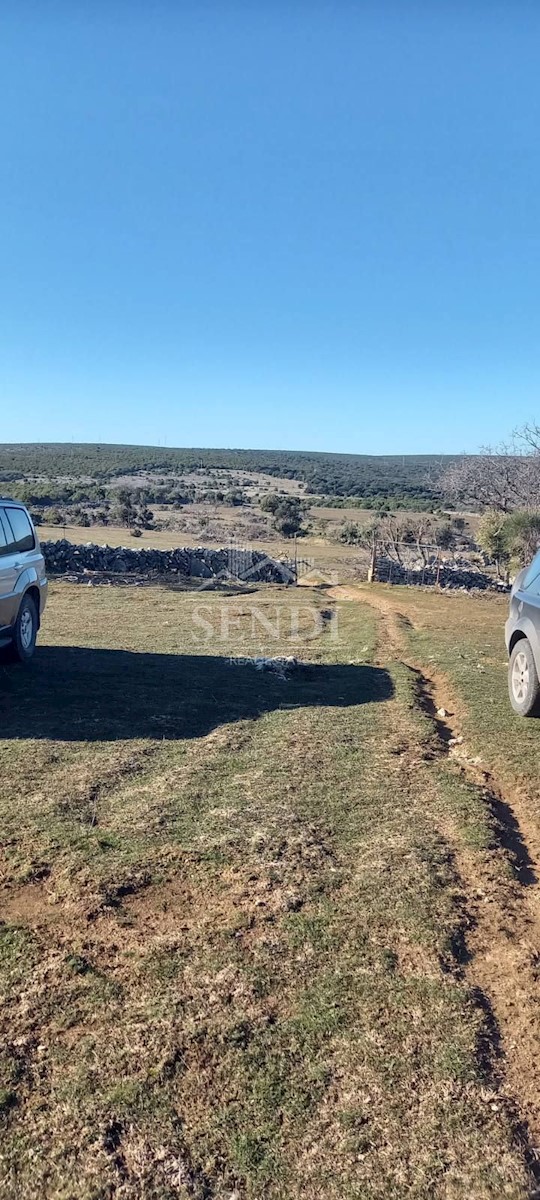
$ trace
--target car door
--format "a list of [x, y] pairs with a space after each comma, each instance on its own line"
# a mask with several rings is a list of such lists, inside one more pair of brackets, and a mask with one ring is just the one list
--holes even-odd
[[535, 557], [519, 590], [518, 599], [523, 607], [523, 615], [531, 619], [536, 629], [540, 631], [540, 555], [537, 554]]
[[22, 556], [17, 547], [11, 525], [5, 508], [0, 507], [0, 629], [12, 625], [16, 615], [18, 600], [16, 592], [17, 581], [23, 567]]
[[540, 675], [540, 552], [538, 552], [527, 569], [520, 572], [512, 590], [509, 624], [512, 636], [518, 630], [527, 637], [531, 645]]
[[17, 616], [20, 599], [19, 590], [17, 586], [20, 576], [31, 559], [36, 547], [36, 536], [30, 522], [28, 513], [9, 503], [0, 507], [0, 518], [4, 534], [5, 544], [0, 553], [1, 593], [1, 625], [12, 625]]

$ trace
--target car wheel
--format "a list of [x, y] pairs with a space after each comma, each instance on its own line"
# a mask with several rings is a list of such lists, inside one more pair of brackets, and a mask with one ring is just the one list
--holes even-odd
[[531, 646], [527, 638], [522, 638], [517, 642], [512, 651], [509, 664], [509, 693], [511, 705], [515, 712], [524, 717], [537, 714], [540, 710], [540, 683]]
[[16, 621], [10, 657], [14, 658], [22, 662], [26, 662], [30, 660], [34, 652], [38, 628], [38, 623], [36, 606], [31, 596], [25, 596], [21, 603]]

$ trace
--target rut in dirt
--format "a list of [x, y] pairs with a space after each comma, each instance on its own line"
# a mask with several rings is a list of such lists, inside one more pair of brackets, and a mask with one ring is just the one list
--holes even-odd
[[530, 1173], [532, 1200], [540, 1199], [540, 1003], [540, 833], [520, 796], [510, 798], [501, 784], [477, 757], [468, 752], [457, 713], [459, 708], [450, 697], [446, 680], [430, 672], [429, 667], [410, 661], [405, 641], [413, 623], [388, 598], [357, 590], [355, 598], [368, 603], [378, 611], [382, 631], [377, 662], [395, 658], [413, 674], [417, 707], [429, 719], [433, 732], [431, 761], [447, 760], [448, 768], [474, 789], [486, 813], [493, 840], [485, 853], [468, 851], [451, 821], [443, 832], [450, 837], [454, 861], [463, 892], [465, 915], [464, 944], [455, 964], [470, 986], [472, 996], [485, 1014], [488, 1045], [480, 1052], [489, 1066], [500, 1097], [510, 1115]]
[[482, 802], [489, 812], [489, 822], [494, 832], [496, 844], [506, 852], [514, 876], [522, 886], [528, 887], [538, 883], [538, 872], [536, 863], [512, 806], [505, 798], [490, 772], [473, 766], [460, 752], [461, 736], [450, 722], [455, 714], [446, 710], [443, 703], [437, 700], [435, 682], [418, 668], [408, 665], [415, 677], [417, 704], [429, 719], [435, 731], [436, 741], [439, 752], [454, 758], [458, 769], [466, 775], [469, 781], [480, 793]]
[[[486, 1058], [513, 1120], [531, 1176], [531, 1200], [540, 1198], [540, 1098], [537, 1087], [540, 1070], [540, 1016], [538, 1012], [538, 988], [540, 977], [540, 897], [538, 883], [538, 861], [530, 848], [515, 811], [490, 773], [469, 762], [457, 743], [460, 736], [451, 721], [453, 714], [439, 703], [435, 681], [418, 669], [412, 668], [415, 672], [419, 707], [432, 721], [439, 755], [451, 759], [454, 746], [457, 753], [453, 765], [476, 791], [486, 809], [493, 838], [491, 849], [494, 861], [479, 871], [477, 863], [456, 848], [455, 862], [465, 895], [468, 927], [461, 964], [475, 1000], [486, 1016], [489, 1045], [486, 1049]], [[510, 867], [509, 879], [501, 879], [497, 855], [502, 856]]]

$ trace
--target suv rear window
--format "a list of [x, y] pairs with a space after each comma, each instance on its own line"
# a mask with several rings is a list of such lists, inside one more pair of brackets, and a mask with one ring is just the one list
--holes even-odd
[[[12, 536], [10, 529], [8, 535], [8, 528], [4, 510], [0, 509], [0, 555], [7, 553], [7, 548], [11, 541]], [[2, 519], [4, 515], [4, 520]]]
[[[540, 552], [537, 552], [525, 574], [525, 575], [521, 584], [521, 590], [529, 589], [531, 586], [537, 579], [540, 574]], [[537, 588], [534, 589], [536, 592]]]
[[0, 554], [23, 552], [31, 550], [35, 547], [35, 536], [29, 518], [23, 509], [11, 508], [0, 510], [0, 514], [8, 539], [8, 545], [0, 547]]

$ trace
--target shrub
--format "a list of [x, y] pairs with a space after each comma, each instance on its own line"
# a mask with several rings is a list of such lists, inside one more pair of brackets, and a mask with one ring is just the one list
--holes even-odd
[[247, 500], [246, 492], [238, 488], [229, 490], [225, 493], [223, 498], [225, 504], [233, 506], [239, 506], [245, 504]]
[[48, 507], [44, 509], [43, 516], [44, 523], [61, 525], [65, 523], [65, 516], [62, 511], [55, 507]]
[[338, 531], [338, 537], [341, 542], [348, 545], [357, 545], [361, 543], [362, 537], [362, 532], [361, 528], [357, 523], [350, 521], [346, 521], [340, 527]]
[[260, 506], [262, 510], [272, 513], [274, 530], [286, 537], [292, 537], [297, 534], [301, 534], [305, 532], [303, 524], [303, 509], [301, 501], [297, 497], [281, 496], [275, 493], [271, 493], [261, 499]]
[[519, 567], [525, 566], [534, 556], [540, 544], [540, 512], [536, 511], [531, 512], [517, 511], [505, 518], [504, 531], [505, 540], [513, 564]]
[[506, 575], [510, 565], [518, 569], [525, 565], [532, 559], [540, 544], [540, 512], [516, 511], [509, 515], [490, 509], [481, 519], [478, 532], [478, 542], [486, 554], [494, 561], [498, 575], [503, 567]]

